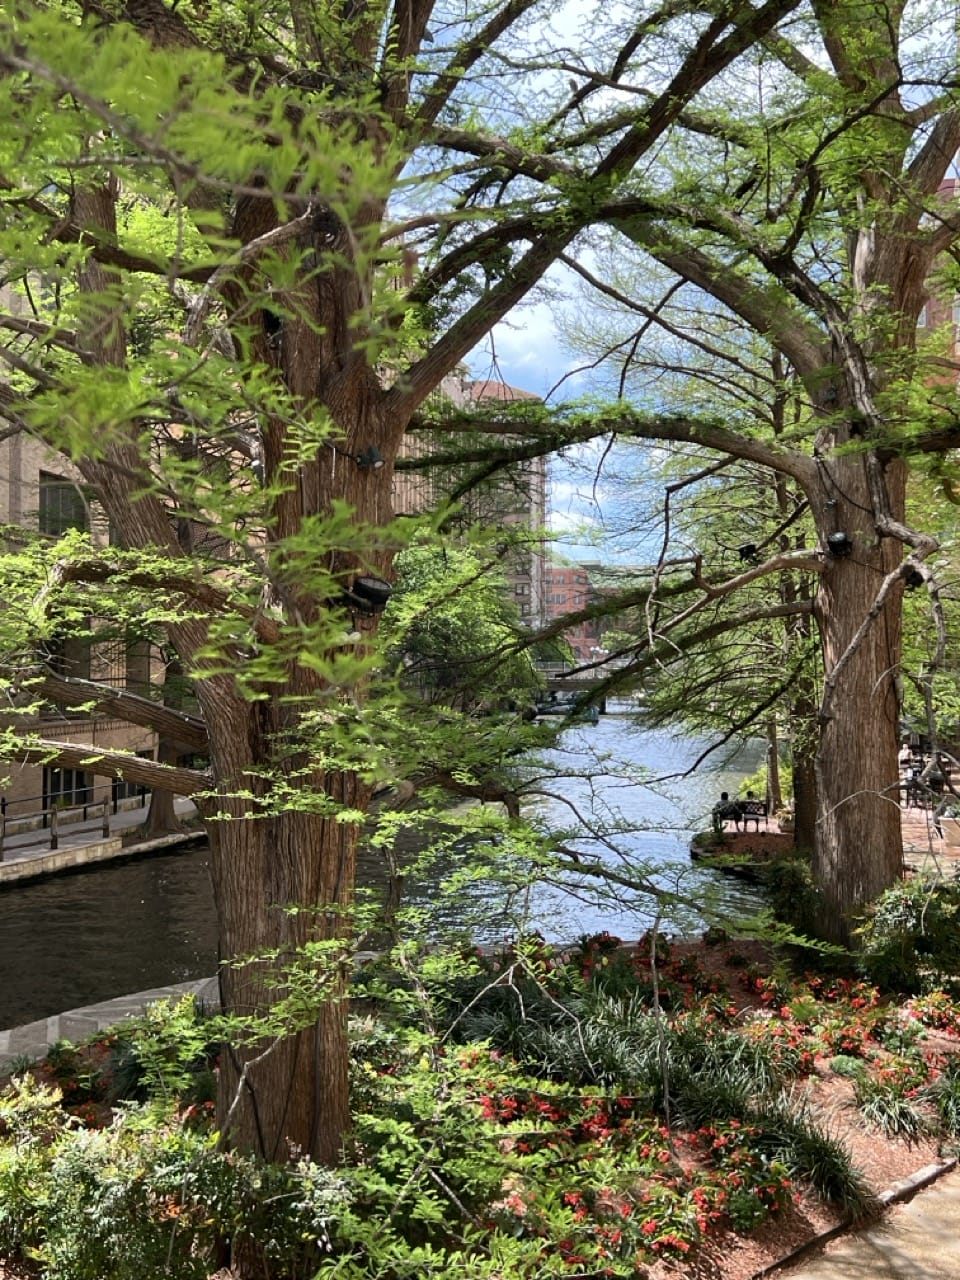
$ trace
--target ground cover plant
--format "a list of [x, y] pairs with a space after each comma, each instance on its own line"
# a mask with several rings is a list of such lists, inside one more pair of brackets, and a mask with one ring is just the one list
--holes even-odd
[[817, 1199], [849, 1218], [870, 1212], [875, 1190], [817, 1107], [815, 1089], [843, 1092], [848, 1117], [886, 1142], [954, 1144], [960, 1129], [960, 1005], [936, 991], [895, 1005], [865, 982], [750, 963], [738, 943], [692, 948], [649, 937], [630, 947], [603, 933], [564, 951], [528, 937], [503, 952], [381, 961], [360, 976], [352, 1040], [353, 1127], [339, 1168], [326, 1171], [304, 1156], [280, 1166], [224, 1150], [211, 1106], [224, 1026], [183, 1001], [81, 1046], [61, 1045], [9, 1082], [0, 1100], [0, 1256], [31, 1260], [50, 1280], [85, 1280], [158, 1274], [202, 1280], [252, 1251], [266, 1273], [279, 1277], [523, 1276], [642, 1276], [674, 1267], [691, 1276], [738, 1240], [758, 1238]]

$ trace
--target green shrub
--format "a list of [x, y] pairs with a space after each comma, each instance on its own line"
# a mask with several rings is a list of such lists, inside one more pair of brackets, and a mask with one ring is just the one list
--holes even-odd
[[78, 1122], [64, 1114], [60, 1089], [39, 1083], [29, 1075], [13, 1079], [0, 1095], [0, 1256], [19, 1256], [40, 1238], [45, 1204], [45, 1184], [57, 1137], [64, 1128], [76, 1128]]
[[912, 1098], [907, 1097], [902, 1089], [893, 1084], [863, 1076], [854, 1079], [854, 1089], [856, 1105], [867, 1122], [888, 1136], [918, 1140], [928, 1132], [929, 1123]]
[[960, 1054], [947, 1059], [940, 1074], [920, 1092], [920, 1097], [933, 1106], [938, 1116], [942, 1132], [955, 1139], [960, 1137]]
[[866, 1072], [866, 1066], [863, 1060], [850, 1055], [838, 1054], [831, 1058], [829, 1064], [830, 1068], [835, 1074], [852, 1079], [862, 1079]]
[[797, 857], [772, 860], [762, 868], [762, 877], [771, 909], [775, 918], [805, 937], [817, 937], [819, 930], [819, 923], [824, 917], [823, 899], [814, 885], [809, 863]]
[[41, 1263], [45, 1280], [140, 1280], [153, 1275], [179, 1280], [204, 1280], [237, 1248], [260, 1255], [266, 1272], [290, 1279], [313, 1277], [329, 1246], [328, 1222], [345, 1208], [347, 1195], [342, 1178], [307, 1161], [281, 1167], [217, 1150], [215, 1136], [171, 1113], [161, 1122], [156, 1108], [129, 1107], [107, 1128], [88, 1131], [60, 1109], [57, 1091], [21, 1081], [0, 1100], [5, 1140], [0, 1145], [0, 1249], [9, 1256], [29, 1255]]
[[861, 940], [859, 962], [865, 976], [883, 990], [911, 993], [943, 985], [960, 976], [960, 931], [958, 917], [960, 910], [960, 883], [939, 881], [925, 876], [917, 876], [898, 883], [883, 893], [871, 907], [858, 932]]

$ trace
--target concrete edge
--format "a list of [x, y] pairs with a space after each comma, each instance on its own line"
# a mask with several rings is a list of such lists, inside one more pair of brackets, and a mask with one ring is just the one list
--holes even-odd
[[197, 842], [207, 837], [203, 831], [172, 834], [123, 846], [121, 835], [104, 840], [66, 847], [60, 850], [9, 861], [0, 861], [0, 889], [12, 884], [21, 884], [49, 876], [101, 865], [105, 862], [137, 857], [155, 851], [167, 850]]
[[219, 981], [215, 975], [113, 998], [94, 1005], [78, 1007], [0, 1032], [0, 1073], [7, 1073], [12, 1062], [25, 1057], [37, 1063], [51, 1046], [61, 1040], [75, 1042], [66, 1031], [82, 1032], [76, 1042], [99, 1034], [126, 1021], [142, 1016], [149, 1006], [165, 999], [177, 1000], [191, 994], [208, 1009], [219, 1008]]
[[[940, 1162], [927, 1165], [877, 1195], [877, 1202], [881, 1209], [885, 1210], [906, 1200], [958, 1166], [958, 1157], [953, 1157]], [[759, 1280], [795, 1263], [819, 1246], [825, 1244], [859, 1226], [859, 1221], [848, 1218], [836, 1226], [822, 1232], [800, 1245], [782, 1258], [753, 1273], [750, 1280]]]

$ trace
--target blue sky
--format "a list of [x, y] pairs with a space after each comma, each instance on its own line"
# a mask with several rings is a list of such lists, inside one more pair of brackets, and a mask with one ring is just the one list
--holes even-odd
[[[577, 372], [581, 360], [564, 349], [557, 331], [557, 314], [562, 306], [583, 305], [578, 301], [534, 302], [519, 306], [507, 321], [496, 326], [491, 335], [469, 355], [467, 362], [474, 379], [497, 379], [556, 403], [578, 399], [598, 389], [590, 372]], [[629, 559], [629, 555], [614, 548], [604, 534], [604, 506], [611, 500], [601, 472], [595, 471], [601, 454], [594, 446], [588, 446], [574, 452], [569, 464], [553, 458], [550, 463], [549, 524], [557, 536], [556, 552], [572, 560]], [[587, 529], [602, 541], [596, 546], [583, 536]]]

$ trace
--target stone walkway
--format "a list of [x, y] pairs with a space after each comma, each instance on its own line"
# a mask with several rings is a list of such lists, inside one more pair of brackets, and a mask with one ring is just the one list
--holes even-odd
[[[109, 815], [109, 838], [103, 838], [101, 818], [65, 825], [60, 828], [57, 851], [50, 850], [50, 833], [48, 829], [37, 829], [6, 836], [0, 858], [0, 886], [100, 862], [173, 847], [203, 838], [202, 832], [189, 830], [138, 842], [126, 843], [131, 833], [146, 821], [148, 806], [143, 806]], [[197, 812], [190, 799], [176, 798], [175, 809], [180, 818], [189, 818]]]
[[777, 1270], [772, 1274], [780, 1280], [957, 1280], [960, 1275], [960, 1171], [954, 1170], [907, 1202], [894, 1206], [875, 1225], [845, 1235], [823, 1247], [815, 1256], [806, 1258], [794, 1266]]
[[112, 999], [95, 1005], [68, 1011], [0, 1032], [0, 1070], [6, 1070], [18, 1060], [36, 1060], [44, 1056], [49, 1046], [62, 1039], [76, 1043], [126, 1019], [138, 1016], [151, 1004], [163, 999], [177, 999], [186, 994], [194, 994], [207, 1009], [219, 1008], [219, 992], [216, 978], [207, 978], [158, 988]]
[[903, 808], [901, 812], [901, 826], [903, 838], [905, 862], [908, 868], [915, 871], [920, 870], [939, 871], [945, 874], [952, 874], [960, 865], [960, 848], [947, 842], [937, 834], [932, 825], [932, 815], [930, 811], [914, 808]]

